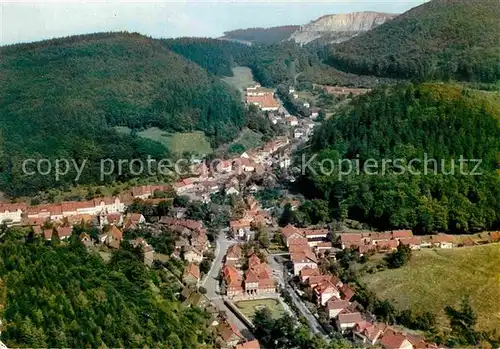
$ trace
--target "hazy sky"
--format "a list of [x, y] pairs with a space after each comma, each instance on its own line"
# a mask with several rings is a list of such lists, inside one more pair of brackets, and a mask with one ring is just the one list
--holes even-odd
[[424, 0], [388, 0], [340, 1], [336, 0], [324, 1], [284, 1], [278, 0], [270, 1], [256, 0], [238, 1], [173, 1], [167, 0], [145, 1], [119, 1], [115, 0], [101, 1], [18, 1], [0, 0], [0, 45], [22, 42], [27, 42], [70, 35], [106, 31], [117, 31], [122, 30], [140, 33], [156, 37], [203, 36], [214, 37], [221, 36], [224, 31], [241, 28], [274, 26], [290, 24], [304, 24], [325, 14], [342, 13], [370, 10], [384, 12], [400, 13], [426, 1]]

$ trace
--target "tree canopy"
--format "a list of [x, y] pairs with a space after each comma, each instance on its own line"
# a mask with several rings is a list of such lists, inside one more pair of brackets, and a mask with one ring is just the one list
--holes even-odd
[[500, 21], [500, 6], [494, 1], [446, 0], [434, 0], [414, 8], [392, 20], [385, 23], [376, 28], [340, 44], [330, 46], [328, 63], [335, 67], [352, 73], [397, 78], [426, 80], [431, 79], [447, 80], [452, 79], [471, 81], [494, 82], [500, 79]]

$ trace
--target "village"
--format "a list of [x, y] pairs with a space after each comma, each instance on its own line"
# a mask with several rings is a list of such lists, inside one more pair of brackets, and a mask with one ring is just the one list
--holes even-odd
[[[295, 317], [302, 316], [306, 319], [311, 331], [328, 339], [330, 330], [338, 333], [361, 347], [376, 345], [389, 349], [432, 348], [438, 347], [418, 336], [376, 320], [375, 316], [354, 300], [355, 292], [349, 284], [341, 281], [338, 275], [326, 272], [320, 266], [325, 261], [334, 261], [339, 251], [354, 250], [360, 255], [387, 254], [404, 244], [414, 251], [423, 248], [449, 249], [458, 247], [453, 236], [442, 234], [427, 236], [414, 236], [411, 230], [396, 230], [384, 232], [366, 231], [338, 231], [332, 225], [304, 227], [289, 225], [279, 227], [276, 215], [256, 198], [261, 188], [252, 178], [265, 178], [290, 167], [293, 149], [306, 141], [313, 131], [320, 111], [304, 101], [303, 106], [310, 109], [310, 118], [291, 116], [282, 105], [272, 90], [263, 88], [257, 85], [246, 89], [246, 102], [262, 110], [273, 124], [282, 124], [287, 128], [288, 134], [279, 136], [258, 148], [246, 150], [238, 156], [217, 161], [214, 165], [199, 160], [190, 165], [190, 174], [171, 185], [147, 185], [133, 187], [117, 196], [97, 198], [86, 201], [68, 201], [56, 204], [30, 205], [24, 203], [0, 204], [0, 222], [6, 225], [32, 228], [34, 235], [47, 241], [68, 239], [74, 234], [73, 227], [85, 223], [99, 230], [97, 239], [84, 232], [78, 236], [86, 248], [119, 249], [125, 238], [126, 232], [141, 229], [150, 230], [154, 236], [169, 233], [175, 238], [174, 250], [167, 256], [156, 252], [146, 238], [138, 237], [127, 242], [142, 249], [145, 264], [152, 267], [158, 259], [177, 261], [183, 272], [175, 278], [182, 288], [180, 295], [185, 304], [202, 307], [212, 315], [210, 325], [218, 337], [219, 347], [229, 349], [257, 349], [261, 346], [252, 333], [252, 318], [254, 313], [263, 307], [270, 308], [274, 316], [288, 314]], [[164, 197], [165, 192], [189, 201], [210, 204], [215, 194], [236, 198], [240, 204], [239, 213], [230, 212], [227, 226], [221, 227], [211, 241], [205, 221], [186, 218], [186, 208], [176, 206], [172, 197]], [[151, 221], [141, 213], [131, 211], [129, 207], [138, 202], [155, 207], [167, 202], [169, 210], [157, 220]], [[294, 211], [301, 203], [291, 197], [283, 201]], [[330, 327], [326, 328], [318, 315], [320, 311], [326, 314]], [[499, 242], [500, 232], [491, 232], [489, 242]], [[260, 243], [263, 234], [273, 245], [273, 249]], [[338, 91], [334, 93], [365, 93], [366, 91]], [[295, 100], [295, 90], [291, 87], [288, 92]], [[479, 243], [471, 240], [464, 243], [473, 245]]]

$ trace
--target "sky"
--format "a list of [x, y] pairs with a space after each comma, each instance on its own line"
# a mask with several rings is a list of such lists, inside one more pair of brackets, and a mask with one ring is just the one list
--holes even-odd
[[221, 37], [224, 31], [252, 27], [267, 27], [291, 24], [305, 24], [325, 14], [344, 13], [369, 10], [382, 12], [401, 13], [426, 1], [424, 0], [350, 0], [311, 1], [295, 0], [256, 0], [182, 1], [163, 0], [149, 1], [90, 0], [70, 1], [24, 1], [0, 0], [0, 46], [14, 43], [35, 41], [72, 35], [108, 31], [123, 31], [136, 32], [157, 38], [188, 36]]

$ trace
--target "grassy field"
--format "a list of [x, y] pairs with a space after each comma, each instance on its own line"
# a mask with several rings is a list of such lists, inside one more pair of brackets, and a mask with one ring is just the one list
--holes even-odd
[[393, 300], [396, 306], [400, 309], [410, 308], [417, 312], [428, 310], [438, 314], [438, 321], [443, 326], [448, 326], [443, 310], [447, 304], [457, 306], [462, 296], [469, 295], [473, 306], [478, 316], [478, 329], [489, 330], [500, 328], [500, 243], [478, 246], [457, 248], [449, 250], [441, 250], [426, 249], [414, 252], [409, 264], [399, 269], [387, 270], [378, 273], [365, 275], [362, 279], [380, 298]]
[[[153, 127], [137, 133], [139, 136], [145, 138], [153, 140], [163, 144], [171, 151], [174, 153], [181, 154], [186, 151], [196, 153], [200, 155], [205, 155], [210, 154], [213, 152], [211, 147], [203, 132], [177, 133], [168, 133], [156, 127]], [[115, 128], [118, 132], [129, 133], [130, 129], [126, 127], [117, 127]]]
[[266, 306], [271, 311], [273, 318], [279, 318], [285, 314], [285, 310], [279, 300], [273, 299], [259, 299], [257, 300], [251, 300], [239, 301], [235, 302], [235, 306], [249, 319], [252, 319], [256, 311]]
[[252, 72], [250, 68], [241, 66], [232, 68], [233, 73], [233, 77], [225, 77], [221, 79], [229, 84], [233, 86], [240, 91], [243, 92], [245, 88], [255, 85], [256, 83], [254, 80]]

